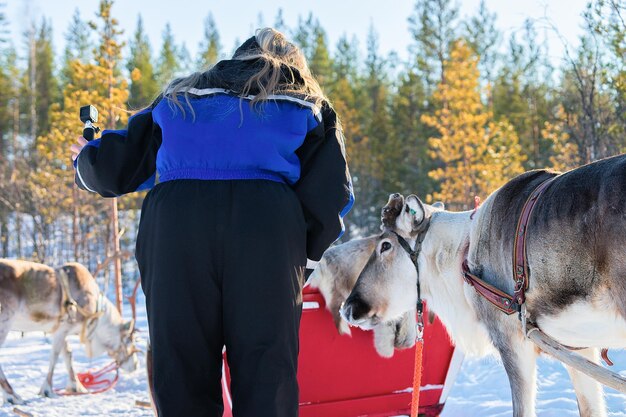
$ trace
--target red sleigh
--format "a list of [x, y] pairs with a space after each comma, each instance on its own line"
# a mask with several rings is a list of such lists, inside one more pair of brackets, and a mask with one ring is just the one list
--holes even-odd
[[[300, 349], [298, 378], [300, 389], [300, 417], [380, 417], [409, 415], [415, 354], [414, 349], [398, 351], [389, 360], [378, 356], [373, 345], [372, 334], [352, 327], [352, 336], [340, 336], [334, 326], [331, 314], [325, 309], [324, 299], [316, 289], [307, 287], [304, 291], [303, 302], [303, 313], [300, 332]], [[426, 323], [424, 334], [424, 349], [419, 414], [426, 416], [436, 416], [440, 414], [461, 364], [463, 355], [453, 347], [445, 329], [439, 320], [435, 319], [432, 324]], [[223, 392], [225, 409], [224, 417], [232, 417], [228, 367], [224, 364]]]

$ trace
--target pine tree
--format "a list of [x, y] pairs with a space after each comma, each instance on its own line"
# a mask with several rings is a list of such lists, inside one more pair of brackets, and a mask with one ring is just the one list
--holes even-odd
[[543, 46], [539, 40], [532, 21], [526, 21], [524, 29], [524, 43], [518, 42], [516, 35], [512, 35], [509, 41], [509, 52], [498, 74], [495, 78], [491, 95], [493, 111], [497, 119], [504, 117], [513, 124], [518, 135], [523, 152], [528, 158], [525, 164], [526, 169], [542, 168], [550, 164], [548, 156], [552, 145], [541, 136], [541, 130], [545, 122], [553, 119], [553, 112], [554, 106], [551, 81], [552, 77], [552, 69], [545, 59], [546, 54]]
[[403, 157], [399, 154], [403, 151], [392, 134], [389, 110], [390, 92], [390, 84], [387, 78], [387, 62], [380, 54], [378, 36], [373, 26], [369, 27], [367, 42], [367, 55], [365, 61], [365, 72], [362, 82], [357, 86], [358, 96], [357, 101], [361, 107], [359, 113], [360, 122], [363, 135], [363, 144], [359, 143], [360, 150], [366, 147], [366, 153], [354, 155], [358, 159], [360, 168], [353, 177], [355, 192], [359, 197], [354, 208], [353, 221], [358, 232], [371, 232], [375, 230], [379, 221], [379, 210], [389, 193], [400, 189], [403, 167], [397, 162]]
[[274, 22], [274, 26], [273, 27], [277, 30], [284, 33], [287, 31], [287, 27], [285, 23], [283, 13], [283, 9], [279, 8], [276, 15]]
[[448, 58], [451, 44], [456, 38], [457, 21], [459, 12], [457, 7], [452, 0], [416, 0], [414, 12], [409, 18], [409, 28], [415, 43], [410, 47], [415, 57], [415, 68], [424, 81], [427, 88], [431, 85], [445, 82], [445, 62]]
[[567, 132], [570, 138], [578, 147], [581, 163], [589, 163], [605, 157], [617, 154], [624, 145], [623, 139], [616, 128], [618, 122], [614, 100], [609, 89], [603, 85], [601, 63], [601, 52], [597, 46], [596, 41], [591, 35], [586, 34], [582, 37], [575, 57], [568, 57], [568, 67], [563, 71], [560, 89], [559, 101], [563, 108], [565, 121], [567, 125]]
[[[478, 14], [465, 23], [465, 27], [466, 37], [468, 44], [472, 49], [475, 55], [479, 57], [479, 71], [484, 82], [488, 87], [487, 91], [490, 92], [489, 86], [492, 84], [495, 69], [498, 58], [498, 46], [501, 38], [501, 34], [495, 25], [497, 17], [496, 13], [491, 13], [487, 8], [485, 0], [481, 0], [478, 11]], [[491, 106], [491, 97], [488, 97], [488, 101]]]
[[6, 36], [8, 33], [8, 22], [5, 14], [3, 10], [6, 6], [5, 2], [0, 4], [0, 56], [2, 60], [0, 63], [0, 171], [8, 167], [8, 148], [7, 144], [9, 135], [11, 115], [10, 110], [9, 103], [12, 97], [11, 92], [11, 77], [7, 67], [11, 64], [5, 60], [9, 55], [5, 49], [7, 41]]
[[163, 36], [162, 45], [158, 61], [156, 74], [157, 84], [160, 86], [165, 86], [179, 74], [181, 67], [179, 59], [178, 49], [176, 45], [170, 24], [168, 23], [163, 32]]
[[[338, 41], [332, 61], [332, 78], [325, 89], [337, 114], [339, 115], [345, 138], [346, 151], [354, 185], [359, 194], [358, 203], [355, 213], [363, 212], [361, 199], [368, 200], [365, 196], [366, 190], [361, 190], [362, 179], [367, 175], [366, 168], [369, 163], [368, 142], [360, 125], [359, 112], [360, 104], [357, 99], [357, 89], [360, 82], [358, 71], [358, 42], [353, 38], [351, 42], [344, 34]], [[348, 227], [346, 237], [353, 235], [352, 228]], [[365, 223], [357, 222], [357, 226]], [[358, 216], [352, 215], [353, 220]]]
[[201, 70], [206, 69], [214, 65], [219, 59], [222, 53], [219, 33], [212, 14], [210, 12], [204, 21], [204, 36], [199, 46], [199, 51], [198, 68]]
[[[566, 124], [560, 120], [555, 122], [545, 122], [544, 126], [541, 132], [542, 138], [552, 144], [552, 152], [549, 158], [551, 168], [558, 171], [566, 171], [574, 168], [580, 165], [578, 145], [570, 140]], [[564, 109], [560, 106], [557, 114], [562, 120], [564, 116]]]
[[8, 225], [9, 221], [9, 215], [13, 208], [8, 205], [9, 190], [7, 186], [11, 178], [11, 173], [9, 159], [9, 142], [11, 126], [11, 100], [13, 99], [12, 90], [12, 82], [11, 75], [7, 67], [11, 64], [5, 60], [9, 57], [5, 49], [7, 41], [6, 37], [8, 33], [7, 27], [8, 23], [3, 10], [6, 4], [0, 2], [0, 49], [1, 56], [0, 67], [0, 185], [0, 256], [5, 257], [9, 257], [10, 234]]
[[2, 1], [4, 2], [0, 2], [0, 47], [5, 48], [7, 45], [10, 32], [8, 25], [8, 20], [6, 14], [4, 10], [6, 7], [6, 2]]
[[150, 43], [147, 35], [144, 31], [142, 16], [138, 16], [137, 24], [137, 28], [130, 44], [130, 57], [127, 64], [127, 68], [131, 76], [131, 81], [129, 93], [129, 108], [136, 109], [149, 105], [158, 93], [159, 89], [157, 85], [152, 62], [152, 55]]
[[43, 19], [39, 31], [36, 42], [36, 84], [37, 88], [36, 95], [36, 102], [37, 122], [36, 135], [44, 134], [49, 128], [49, 110], [52, 103], [56, 101], [59, 93], [59, 86], [56, 78], [54, 74], [54, 53], [52, 43], [52, 28], [49, 21]]
[[309, 65], [312, 73], [316, 78], [322, 87], [326, 86], [330, 81], [332, 73], [332, 64], [329, 51], [327, 45], [326, 34], [323, 28], [322, 28], [317, 21], [313, 30], [314, 44], [312, 51], [312, 55], [309, 60]]
[[179, 74], [184, 75], [197, 70], [193, 61], [191, 57], [191, 54], [184, 41], [177, 49], [178, 50]]
[[446, 83], [440, 83], [435, 93], [435, 99], [448, 105], [435, 111], [434, 115], [425, 115], [421, 118], [425, 123], [437, 129], [438, 135], [428, 139], [432, 150], [431, 156], [438, 159], [442, 165], [428, 174], [440, 184], [440, 191], [433, 194], [434, 199], [442, 200], [454, 208], [469, 209], [475, 195], [486, 196], [510, 178], [523, 171], [522, 164], [524, 158], [521, 154], [517, 136], [512, 126], [504, 120], [494, 121], [492, 113], [484, 108], [481, 98], [479, 79], [478, 60], [471, 53], [471, 49], [462, 41], [457, 41], [452, 48], [450, 59], [446, 65]]
[[87, 23], [82, 20], [80, 14], [79, 9], [75, 9], [72, 19], [65, 34], [65, 46], [63, 58], [63, 62], [61, 72], [61, 85], [66, 85], [72, 77], [70, 73], [71, 69], [71, 62], [77, 60], [83, 63], [87, 63], [91, 58], [90, 28]]
[[410, 193], [414, 193], [417, 189], [423, 196], [433, 192], [434, 182], [426, 173], [433, 169], [435, 163], [428, 153], [428, 138], [436, 133], [435, 129], [423, 123], [420, 117], [430, 111], [427, 94], [419, 76], [412, 68], [400, 73], [397, 89], [392, 98], [391, 109], [392, 133], [403, 150], [404, 156], [402, 163], [405, 168], [402, 191]]
[[305, 21], [300, 15], [298, 18], [298, 24], [292, 35], [294, 41], [302, 51], [308, 61], [311, 61], [315, 50], [315, 40], [316, 36], [315, 29], [319, 24], [311, 12], [310, 12]]
[[[589, 3], [584, 15], [587, 27], [595, 33], [595, 38], [602, 45], [605, 52], [602, 74], [602, 83], [611, 96], [615, 106], [615, 113], [609, 128], [615, 137], [623, 138], [626, 133], [626, 5], [623, 1], [615, 0], [594, 0]], [[622, 138], [620, 148], [621, 153], [626, 151], [626, 145]]]

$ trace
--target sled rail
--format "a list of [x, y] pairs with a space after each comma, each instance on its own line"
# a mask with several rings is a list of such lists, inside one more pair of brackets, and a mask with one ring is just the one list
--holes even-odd
[[527, 322], [527, 337], [535, 343], [540, 349], [566, 364], [592, 378], [604, 385], [626, 394], [626, 378], [595, 363], [570, 350], [545, 334], [538, 328]]

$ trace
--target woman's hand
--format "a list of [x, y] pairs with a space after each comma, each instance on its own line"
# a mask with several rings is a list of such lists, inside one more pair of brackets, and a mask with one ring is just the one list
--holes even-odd
[[77, 143], [79, 144], [72, 144], [70, 149], [72, 154], [71, 153], [72, 160], [74, 162], [83, 148], [88, 142], [84, 137], [80, 136], [79, 138], [78, 136]]

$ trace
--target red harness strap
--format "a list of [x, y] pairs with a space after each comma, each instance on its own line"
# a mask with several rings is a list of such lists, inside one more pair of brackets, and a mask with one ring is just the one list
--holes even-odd
[[536, 187], [533, 191], [523, 206], [517, 225], [513, 249], [513, 269], [515, 284], [515, 291], [513, 296], [493, 286], [470, 272], [467, 260], [463, 261], [462, 270], [464, 279], [468, 284], [472, 285], [477, 292], [496, 307], [505, 313], [509, 315], [520, 311], [521, 306], [525, 301], [525, 292], [528, 287], [528, 268], [526, 254], [526, 235], [528, 222], [538, 199], [548, 186], [556, 177], [552, 177], [542, 182], [538, 187]]

